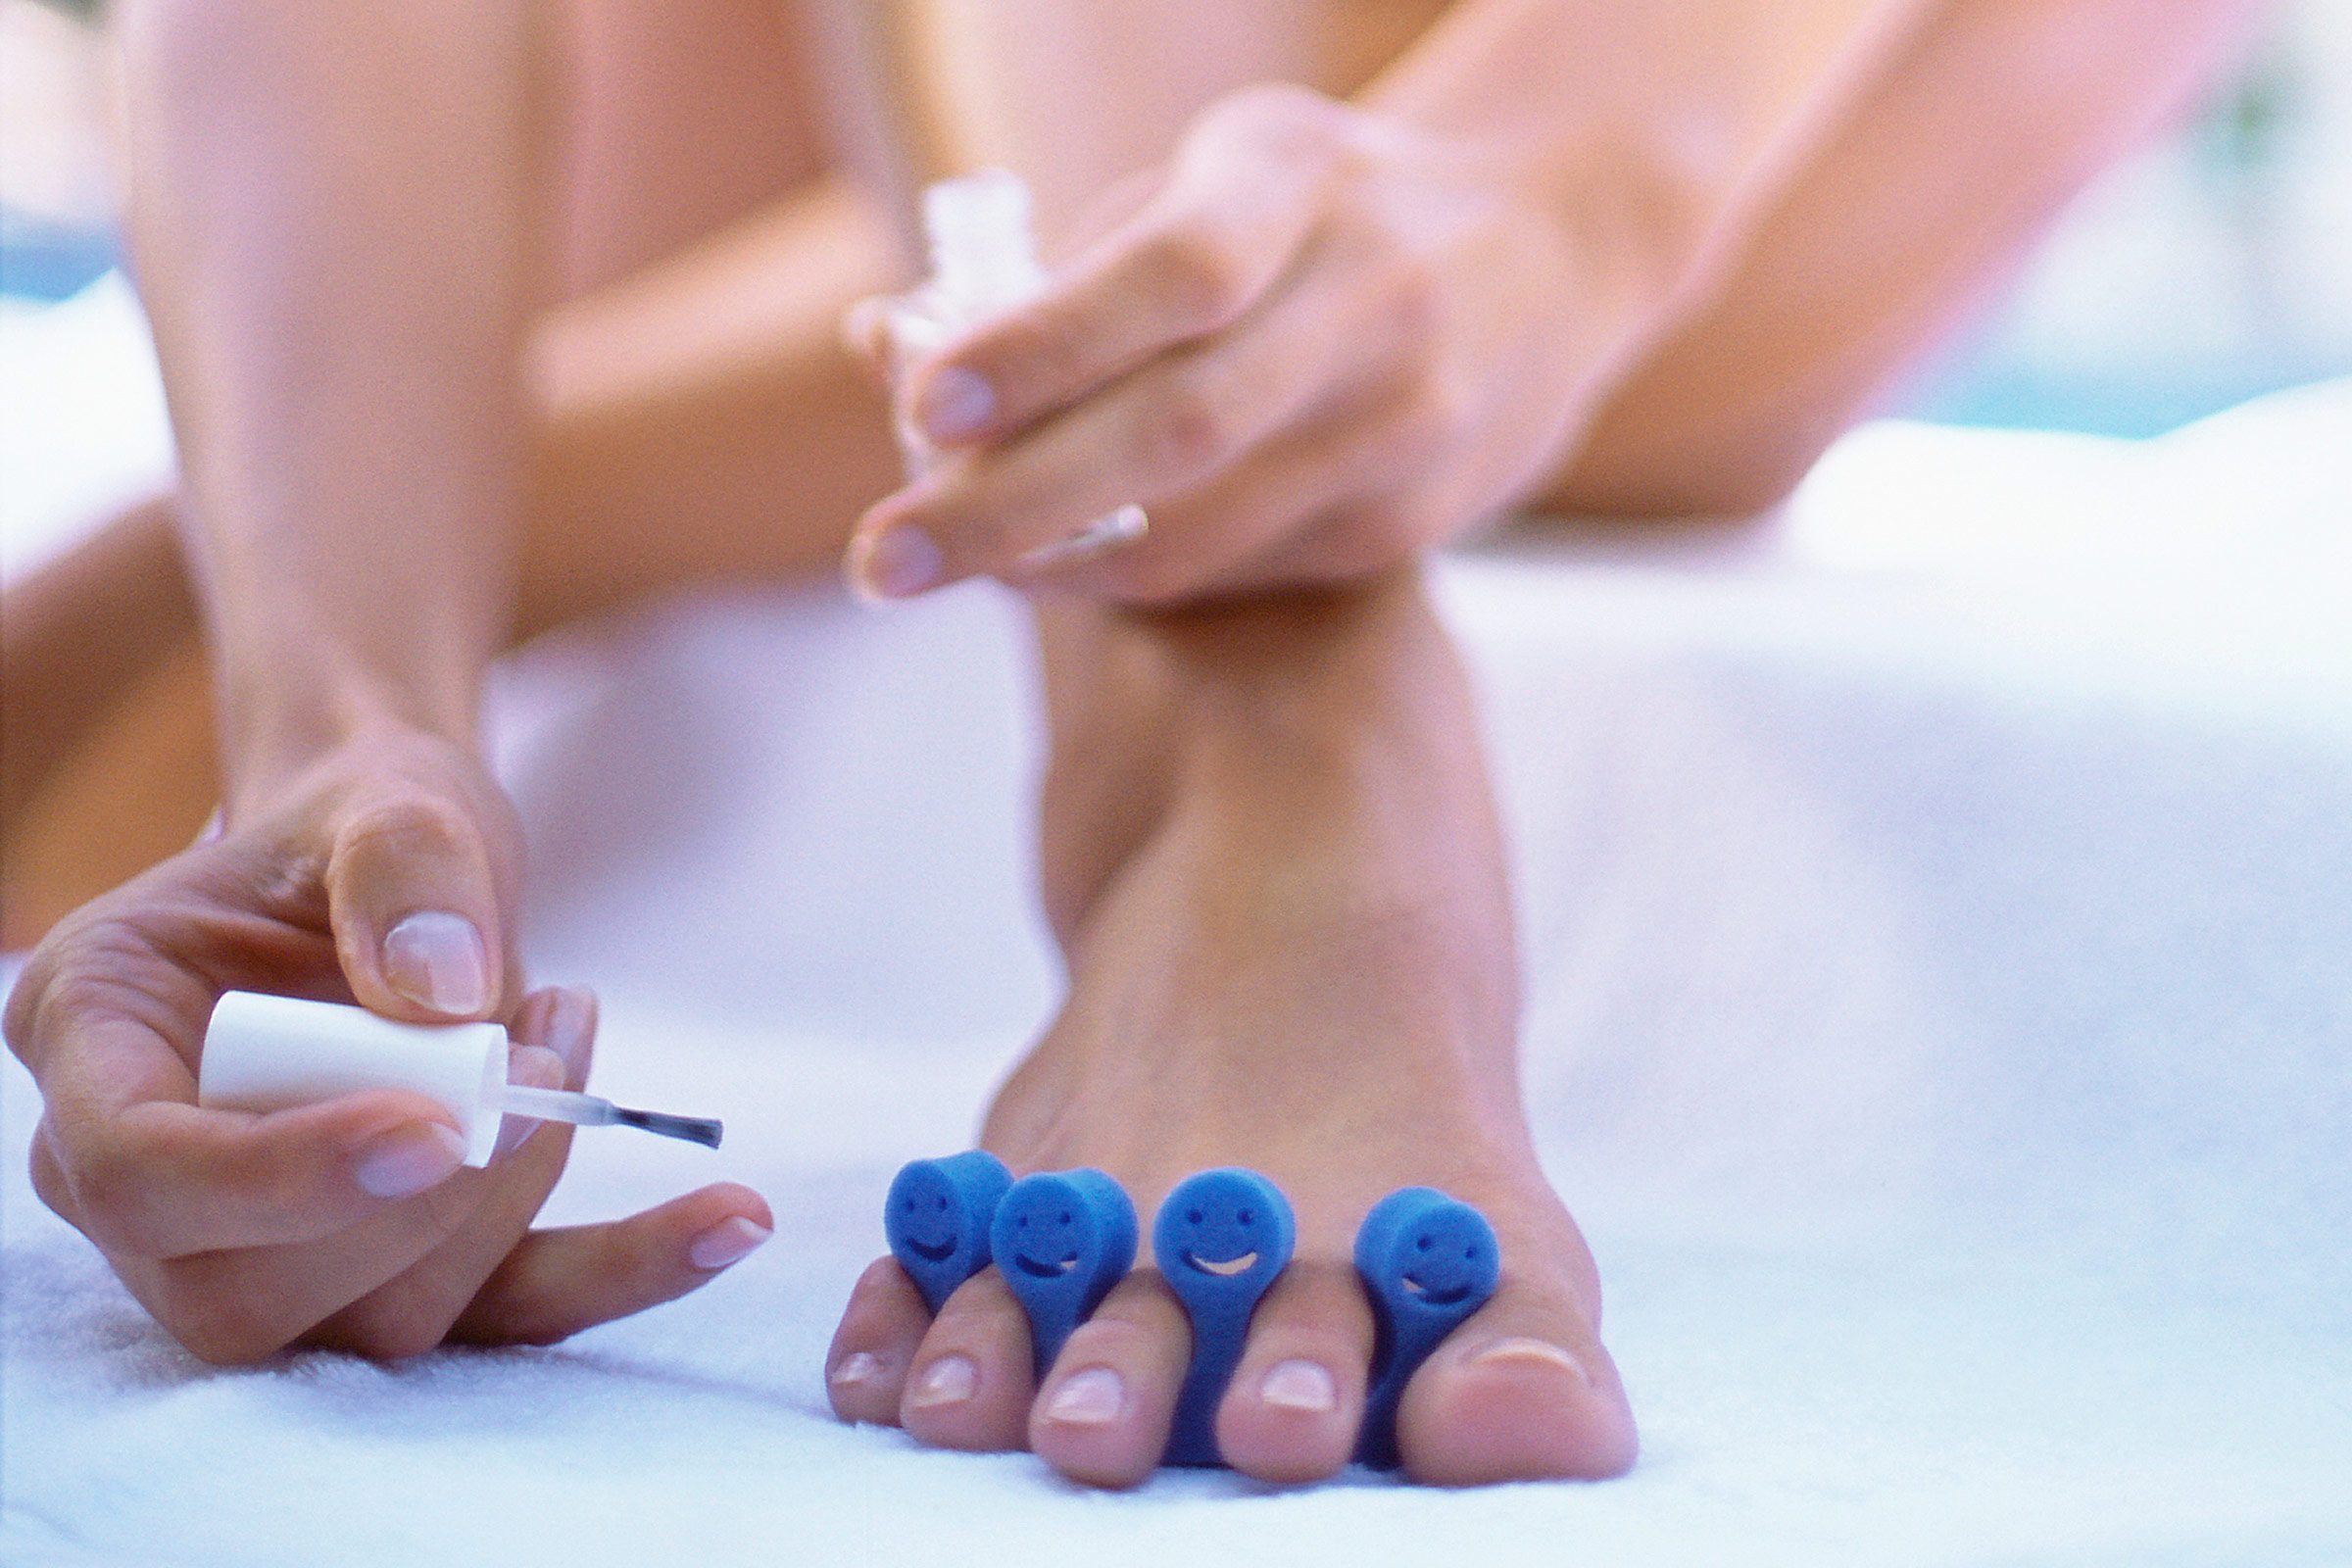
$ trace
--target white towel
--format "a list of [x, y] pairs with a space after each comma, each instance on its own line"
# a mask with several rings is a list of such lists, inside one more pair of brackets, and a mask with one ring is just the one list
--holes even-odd
[[1478, 668], [1514, 831], [1529, 961], [1528, 1086], [1545, 1163], [1592, 1235], [1646, 1447], [1627, 1481], [1437, 1494], [1361, 1475], [1297, 1492], [1187, 1472], [1111, 1498], [1062, 1485], [1031, 1457], [940, 1455], [827, 1415], [819, 1359], [898, 1162], [965, 1146], [987, 1085], [1051, 1007], [1054, 973], [1027, 894], [1027, 662], [1005, 602], [983, 588], [880, 615], [811, 593], [684, 604], [530, 650], [501, 679], [502, 756], [532, 833], [531, 947], [539, 973], [605, 990], [598, 1087], [626, 1101], [725, 1115], [720, 1154], [619, 1134], [583, 1134], [549, 1218], [604, 1216], [723, 1175], [765, 1192], [781, 1226], [772, 1244], [696, 1297], [545, 1350], [439, 1353], [392, 1369], [318, 1353], [248, 1371], [208, 1370], [170, 1345], [24, 1178], [37, 1102], [20, 1066], [3, 1070], [0, 1561], [45, 1563], [1463, 1564], [2308, 1564], [2352, 1562], [2352, 385], [2271, 401], [2149, 446], [1878, 425], [1843, 442], [1777, 524], [1603, 541], [1547, 533], [1447, 566], [1444, 597]]

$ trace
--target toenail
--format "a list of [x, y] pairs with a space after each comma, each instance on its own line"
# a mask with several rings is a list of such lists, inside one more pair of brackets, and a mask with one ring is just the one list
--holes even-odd
[[1330, 1371], [1320, 1363], [1302, 1359], [1289, 1359], [1278, 1363], [1267, 1371], [1258, 1387], [1261, 1402], [1277, 1407], [1318, 1413], [1327, 1413], [1337, 1408], [1338, 1398], [1336, 1383]]
[[1116, 1419], [1124, 1409], [1124, 1386], [1118, 1374], [1108, 1368], [1093, 1367], [1077, 1372], [1062, 1382], [1046, 1407], [1045, 1414], [1048, 1419], [1068, 1424], [1087, 1425], [1106, 1424]]
[[977, 1388], [977, 1368], [973, 1361], [961, 1355], [949, 1355], [936, 1360], [925, 1371], [906, 1400], [910, 1406], [919, 1408], [963, 1401], [971, 1396]]
[[1590, 1375], [1581, 1361], [1568, 1351], [1552, 1344], [1526, 1337], [1512, 1337], [1495, 1342], [1470, 1355], [1467, 1359], [1476, 1366], [1516, 1364], [1544, 1365], [1568, 1372], [1583, 1382], [1590, 1382]]
[[855, 1385], [874, 1381], [885, 1371], [881, 1360], [870, 1352], [858, 1351], [845, 1358], [831, 1375], [831, 1382], [841, 1385]]

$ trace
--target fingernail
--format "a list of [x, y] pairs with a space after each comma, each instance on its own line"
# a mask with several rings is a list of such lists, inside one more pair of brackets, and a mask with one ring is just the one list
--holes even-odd
[[[509, 1080], [514, 1084], [542, 1088], [562, 1088], [564, 1082], [564, 1063], [554, 1051], [535, 1046], [516, 1047], [509, 1061]], [[510, 1115], [504, 1118], [493, 1155], [494, 1160], [512, 1154], [547, 1124], [536, 1117]]]
[[962, 1401], [971, 1397], [976, 1388], [977, 1370], [975, 1363], [962, 1355], [949, 1355], [934, 1361], [924, 1372], [907, 1397], [907, 1403], [914, 1407], [926, 1407]]
[[488, 1004], [489, 980], [486, 948], [472, 922], [451, 911], [428, 910], [412, 913], [393, 926], [383, 941], [385, 978], [393, 990], [416, 1004], [446, 1015], [461, 1016], [480, 1011]]
[[1278, 1363], [1269, 1369], [1260, 1382], [1259, 1395], [1262, 1402], [1282, 1408], [1326, 1414], [1338, 1407], [1338, 1394], [1334, 1377], [1326, 1367], [1310, 1360], [1289, 1359]]
[[977, 372], [951, 365], [932, 373], [921, 387], [915, 412], [917, 424], [931, 441], [945, 443], [963, 439], [980, 431], [994, 415], [997, 400], [990, 382]]
[[871, 537], [858, 549], [854, 562], [853, 584], [868, 599], [895, 599], [912, 596], [938, 584], [944, 573], [944, 558], [935, 543], [920, 528], [903, 525]]
[[721, 1222], [698, 1236], [688, 1248], [688, 1256], [694, 1266], [705, 1271], [716, 1271], [734, 1264], [765, 1243], [772, 1235], [771, 1230], [739, 1215]]
[[463, 1164], [466, 1145], [454, 1129], [435, 1122], [416, 1122], [394, 1128], [363, 1146], [354, 1164], [354, 1179], [365, 1192], [379, 1199], [406, 1198], [445, 1180]]
[[847, 1386], [863, 1384], [878, 1379], [885, 1370], [881, 1360], [870, 1352], [859, 1351], [850, 1354], [832, 1373], [829, 1380], [834, 1384]]
[[1581, 1381], [1590, 1383], [1590, 1375], [1581, 1361], [1568, 1351], [1550, 1343], [1524, 1337], [1502, 1339], [1468, 1356], [1470, 1364], [1485, 1366], [1519, 1364], [1547, 1366], [1570, 1373]]
[[1108, 1368], [1095, 1367], [1082, 1370], [1064, 1380], [1048, 1402], [1044, 1413], [1048, 1419], [1067, 1424], [1084, 1425], [1102, 1425], [1115, 1420], [1124, 1409], [1124, 1384], [1118, 1374]]
[[557, 1087], [578, 1087], [586, 1082], [590, 1051], [597, 1024], [597, 1003], [593, 993], [582, 988], [564, 987], [555, 992], [544, 1038], [546, 1046], [560, 1058], [563, 1076]]

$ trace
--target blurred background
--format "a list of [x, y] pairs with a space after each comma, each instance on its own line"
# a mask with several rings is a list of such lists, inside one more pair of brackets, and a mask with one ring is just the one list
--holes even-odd
[[[2352, 368], [2352, 5], [2340, 0], [2289, 0], [2262, 49], [2186, 124], [2111, 173], [2081, 200], [2032, 264], [1914, 383], [1900, 411], [1964, 423], [2145, 436], [2266, 391]], [[0, 311], [21, 312], [68, 296], [101, 276], [117, 254], [106, 135], [108, 94], [97, 0], [0, 0]]]

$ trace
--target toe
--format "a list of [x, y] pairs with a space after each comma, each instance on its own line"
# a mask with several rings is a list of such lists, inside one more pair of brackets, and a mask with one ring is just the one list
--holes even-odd
[[1262, 1480], [1290, 1483], [1317, 1480], [1336, 1474], [1350, 1459], [1363, 1410], [1367, 1366], [1374, 1343], [1372, 1317], [1352, 1269], [1340, 1263], [1294, 1260], [1261, 1300], [1252, 1319], [1249, 1342], [1216, 1416], [1217, 1445], [1228, 1465]]
[[900, 1400], [900, 1423], [918, 1441], [930, 1446], [980, 1451], [1009, 1450], [1020, 1447], [1033, 1388], [1029, 1329], [1019, 1303], [993, 1266], [968, 1280], [948, 1298], [914, 1353]]
[[1141, 1483], [1158, 1464], [1167, 1444], [1175, 1402], [1191, 1350], [1190, 1329], [1182, 1307], [1154, 1271], [1134, 1272], [1114, 1288], [1092, 1317], [1071, 1335], [1046, 1381], [1029, 1420], [1031, 1447], [1062, 1474], [1086, 1484], [1123, 1489]]
[[907, 1370], [932, 1317], [917, 1288], [892, 1257], [882, 1257], [867, 1268], [855, 1287], [826, 1357], [827, 1389], [836, 1414], [846, 1421], [895, 1425]]
[[1405, 1469], [1416, 1480], [1439, 1485], [1475, 1485], [1513, 1480], [1600, 1479], [1624, 1473], [1634, 1462], [1638, 1441], [1623, 1386], [1589, 1318], [1566, 1286], [1506, 1279], [1491, 1302], [1462, 1324], [1426, 1361], [1406, 1389], [1397, 1416], [1398, 1446]]

